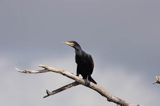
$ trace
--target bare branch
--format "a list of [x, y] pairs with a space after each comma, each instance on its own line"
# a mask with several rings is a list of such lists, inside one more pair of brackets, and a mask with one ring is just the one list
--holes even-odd
[[17, 71], [21, 73], [30, 74], [35, 74], [48, 72], [50, 71], [48, 70], [43, 69], [39, 70], [23, 70], [16, 68]]
[[[35, 74], [39, 73], [52, 72], [61, 74], [69, 78], [74, 80], [80, 84], [81, 84], [92, 89], [96, 91], [103, 96], [110, 102], [116, 103], [117, 105], [124, 106], [138, 106], [140, 105], [135, 105], [131, 104], [125, 100], [122, 99], [118, 97], [114, 96], [110, 93], [106, 91], [103, 87], [97, 84], [95, 84], [91, 82], [90, 83], [89, 85], [86, 85], [85, 80], [84, 80], [81, 78], [65, 70], [53, 67], [51, 67], [44, 65], [42, 65], [38, 66], [44, 69], [38, 70], [28, 70], [20, 71], [18, 70], [19, 72], [29, 74]], [[44, 98], [50, 96], [67, 89], [73, 87], [72, 84], [75, 82], [71, 83], [58, 89], [51, 92], [47, 90], [46, 91], [47, 95], [45, 96], [44, 97]], [[75, 85], [76, 87], [76, 82]]]
[[51, 92], [47, 90], [46, 89], [46, 94], [48, 94], [43, 97], [44, 98], [45, 98], [52, 95], [56, 94], [60, 92], [68, 89], [75, 86], [79, 85], [79, 83], [75, 81], [76, 82], [73, 82], [62, 87], [55, 90]]

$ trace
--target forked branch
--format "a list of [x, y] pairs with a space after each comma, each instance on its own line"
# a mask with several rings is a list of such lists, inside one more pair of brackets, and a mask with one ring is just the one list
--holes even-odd
[[117, 105], [124, 106], [138, 106], [140, 105], [131, 104], [127, 101], [120, 98], [112, 95], [112, 94], [108, 92], [101, 86], [97, 84], [92, 83], [92, 82], [88, 85], [86, 85], [85, 80], [84, 80], [81, 78], [65, 70], [53, 67], [51, 67], [44, 65], [40, 65], [39, 67], [43, 68], [39, 70], [21, 70], [17, 69], [19, 72], [27, 74], [35, 74], [48, 72], [52, 72], [61, 74], [71, 79], [75, 80], [75, 82], [73, 82], [62, 87], [50, 92], [51, 91], [46, 90], [46, 93], [47, 95], [43, 97], [45, 98], [51, 95], [53, 95], [60, 92], [64, 90], [66, 90], [74, 86], [76, 86], [80, 84], [90, 88], [94, 90], [103, 96], [110, 102], [116, 103]]

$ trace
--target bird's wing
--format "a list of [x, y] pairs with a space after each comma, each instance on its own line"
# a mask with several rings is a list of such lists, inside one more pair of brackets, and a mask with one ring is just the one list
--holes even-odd
[[94, 66], [94, 62], [91, 55], [88, 54], [88, 60], [89, 62], [88, 63], [90, 67], [90, 70], [93, 71]]

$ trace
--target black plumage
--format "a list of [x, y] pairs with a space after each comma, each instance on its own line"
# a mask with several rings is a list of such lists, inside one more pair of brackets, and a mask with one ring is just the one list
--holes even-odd
[[96, 84], [97, 84], [91, 76], [92, 73], [94, 68], [94, 63], [91, 55], [82, 50], [81, 46], [75, 41], [68, 41], [64, 43], [74, 48], [75, 50], [75, 61], [77, 64], [77, 75], [78, 77], [80, 73], [81, 74], [84, 80], [85, 78], [88, 82], [88, 80]]

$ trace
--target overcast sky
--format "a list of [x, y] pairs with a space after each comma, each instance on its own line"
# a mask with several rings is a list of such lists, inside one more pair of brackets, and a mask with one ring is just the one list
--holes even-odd
[[160, 7], [160, 0], [1, 0], [0, 3], [0, 81], [1, 86], [0, 89], [0, 105], [3, 106], [60, 106], [81, 106], [85, 105], [94, 106], [116, 106], [112, 103], [106, 102], [106, 100], [97, 93], [82, 86], [78, 86], [76, 87], [53, 96], [46, 99], [41, 99], [45, 94], [45, 90], [48, 89], [52, 90], [71, 82], [72, 80], [56, 74], [46, 73], [48, 74], [30, 75], [19, 74], [15, 69], [15, 67], [26, 69], [36, 69], [39, 64], [47, 64], [67, 69], [76, 74], [76, 65], [74, 62], [74, 50], [71, 48], [63, 44], [64, 41], [71, 40], [75, 40], [81, 44], [82, 48], [93, 56], [95, 63], [95, 68], [93, 73], [93, 77], [97, 82], [105, 87], [108, 91], [117, 96], [124, 98], [132, 103], [136, 103], [142, 106], [157, 106], [160, 104], [159, 100], [160, 96], [160, 87], [157, 85], [152, 85], [155, 75], [158, 75], [160, 71], [160, 14], [159, 15]]

